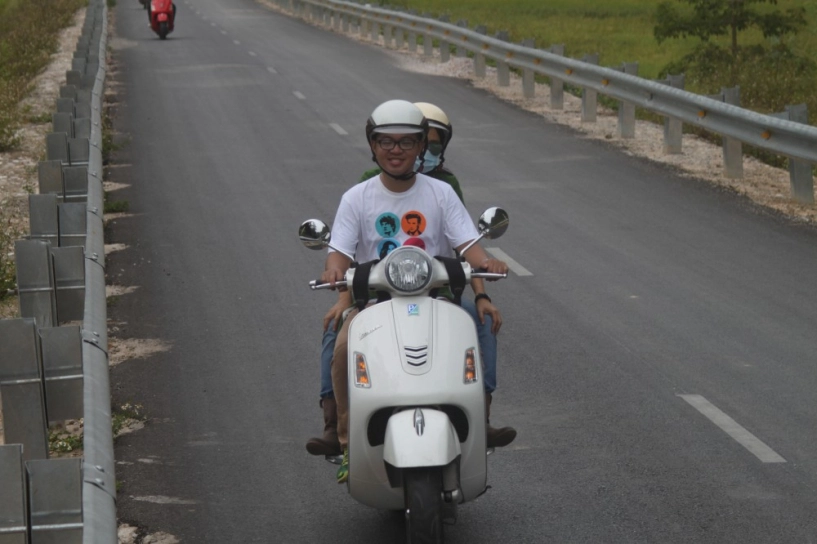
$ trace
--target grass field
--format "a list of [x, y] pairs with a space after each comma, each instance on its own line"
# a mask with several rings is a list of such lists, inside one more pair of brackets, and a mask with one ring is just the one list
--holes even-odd
[[[382, 4], [412, 9], [435, 16], [448, 14], [453, 22], [464, 18], [472, 28], [479, 24], [485, 25], [491, 35], [498, 30], [509, 30], [512, 42], [534, 37], [538, 47], [546, 47], [552, 44], [564, 43], [567, 56], [578, 58], [587, 53], [600, 53], [600, 65], [616, 66], [624, 62], [639, 62], [639, 75], [654, 79], [664, 66], [689, 52], [698, 43], [696, 39], [668, 40], [659, 46], [653, 36], [656, 6], [663, 0], [384, 0]], [[806, 7], [810, 26], [786, 42], [799, 54], [817, 60], [817, 0], [779, 0], [777, 8]], [[763, 42], [763, 36], [755, 32], [742, 36], [743, 44]], [[775, 8], [761, 4], [757, 10]], [[682, 7], [682, 2], [672, 2]]]

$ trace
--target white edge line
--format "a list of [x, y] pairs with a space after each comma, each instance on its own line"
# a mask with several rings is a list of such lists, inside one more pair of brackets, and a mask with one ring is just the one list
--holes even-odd
[[764, 463], [786, 463], [785, 459], [726, 414], [700, 395], [693, 395], [678, 394], [682, 398], [754, 455]]
[[348, 135], [348, 132], [344, 130], [341, 126], [335, 123], [331, 123], [328, 125], [340, 135]]
[[532, 273], [508, 255], [502, 250], [498, 248], [486, 248], [484, 249], [495, 257], [495, 258], [506, 262], [511, 270], [519, 276], [533, 276], [533, 273]]

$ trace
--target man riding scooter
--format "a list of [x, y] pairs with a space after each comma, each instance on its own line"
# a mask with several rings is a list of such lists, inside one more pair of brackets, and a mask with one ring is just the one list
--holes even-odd
[[[342, 454], [337, 437], [337, 424], [336, 407], [331, 378], [331, 362], [342, 313], [352, 305], [350, 293], [340, 292], [338, 302], [329, 310], [324, 318], [324, 335], [322, 340], [320, 404], [324, 414], [324, 432], [322, 436], [311, 438], [306, 445], [307, 451], [314, 455], [334, 456]], [[501, 315], [485, 292], [483, 279], [473, 279], [472, 286], [476, 296], [473, 302], [463, 297], [462, 307], [469, 312], [477, 325], [482, 356], [485, 368], [485, 383], [486, 399], [489, 413], [493, 394], [496, 387], [497, 333], [501, 325]], [[448, 117], [442, 109], [430, 103], [414, 103], [422, 112], [429, 124], [427, 152], [415, 161], [415, 170], [450, 184], [462, 202], [463, 197], [459, 182], [452, 172], [444, 167], [446, 149], [453, 135], [453, 127]], [[514, 439], [517, 432], [511, 427], [493, 427], [489, 425], [487, 431], [487, 446], [491, 448], [508, 446]], [[384, 216], [377, 230], [385, 237], [390, 237], [400, 228], [391, 217]], [[364, 173], [360, 181], [365, 181], [381, 173], [381, 169], [377, 167]]]
[[[428, 122], [419, 108], [407, 101], [393, 100], [384, 103], [374, 110], [366, 125], [367, 138], [375, 160], [383, 172], [347, 191], [342, 198], [334, 223], [332, 245], [320, 280], [333, 286], [343, 279], [352, 261], [350, 255], [360, 262], [377, 259], [384, 239], [377, 229], [381, 216], [396, 216], [400, 221], [401, 229], [391, 239], [402, 245], [419, 245], [432, 255], [451, 255], [456, 250], [468, 249], [462, 256], [471, 266], [495, 274], [507, 274], [507, 264], [491, 257], [477, 244], [468, 246], [479, 235], [465, 208], [450, 185], [415, 171], [415, 162], [426, 150]], [[349, 468], [348, 449], [348, 360], [347, 348], [349, 324], [358, 310], [353, 310], [341, 326], [333, 354], [332, 369], [332, 383], [337, 406], [338, 440], [343, 453], [343, 461], [337, 473], [338, 484], [346, 482]], [[417, 215], [423, 218], [420, 229], [416, 235], [409, 235], [408, 215]]]

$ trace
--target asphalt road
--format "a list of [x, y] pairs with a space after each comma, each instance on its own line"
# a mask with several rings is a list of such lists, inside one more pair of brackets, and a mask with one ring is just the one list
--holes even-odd
[[456, 80], [401, 72], [381, 50], [264, 9], [249, 0], [179, 2], [176, 31], [164, 42], [153, 35], [137, 0], [120, 0], [116, 7], [115, 68], [108, 81], [118, 92], [115, 125], [125, 143], [107, 177], [130, 186], [109, 196], [129, 202], [132, 216], [111, 222], [107, 241], [129, 246], [107, 257], [109, 283], [138, 286], [137, 292], [120, 297], [108, 311], [122, 338], [162, 338], [172, 350], [112, 369], [115, 403], [141, 403], [150, 417], [146, 428], [116, 441], [119, 517], [153, 531], [164, 530], [190, 543], [400, 543], [404, 527], [399, 517], [357, 505], [333, 479], [334, 467], [305, 453], [304, 442], [321, 428], [318, 394], [320, 321], [335, 295], [309, 292], [306, 283], [322, 271], [323, 255], [302, 248], [296, 238], [297, 225], [310, 216], [331, 221], [341, 194], [371, 163], [362, 128], [373, 107], [393, 97], [442, 105], [456, 126], [447, 162], [461, 180], [472, 217], [490, 205], [503, 205], [512, 217], [506, 237], [483, 245], [499, 249], [529, 272], [490, 286], [489, 292], [504, 314], [494, 421], [518, 428], [517, 442], [489, 459], [489, 493], [461, 508], [458, 525], [447, 529], [448, 542], [736, 543], [805, 542], [817, 541], [817, 309], [815, 232], [762, 213], [746, 201], [576, 135]]

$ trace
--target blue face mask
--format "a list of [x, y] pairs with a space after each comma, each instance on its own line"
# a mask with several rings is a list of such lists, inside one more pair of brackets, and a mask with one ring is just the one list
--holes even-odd
[[420, 157], [418, 157], [415, 162], [414, 169], [418, 172], [430, 172], [440, 165], [441, 161], [442, 149], [439, 143], [435, 145], [435, 141], [429, 144], [429, 148], [425, 153], [421, 171]]

